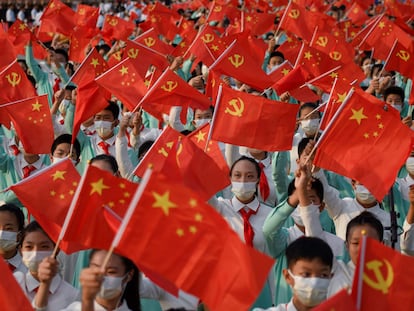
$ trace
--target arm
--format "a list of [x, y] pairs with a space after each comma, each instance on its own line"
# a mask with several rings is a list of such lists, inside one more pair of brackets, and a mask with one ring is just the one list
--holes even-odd
[[128, 143], [126, 135], [126, 131], [128, 126], [130, 116], [124, 115], [121, 120], [118, 133], [116, 139], [115, 144], [116, 160], [119, 165], [119, 169], [122, 177], [129, 179], [132, 175], [134, 168], [130, 159], [128, 155]]
[[34, 57], [32, 47], [30, 39], [27, 46], [26, 44], [25, 57], [25, 58], [28, 68], [37, 82], [41, 81], [47, 74], [41, 70], [41, 69]]
[[414, 256], [414, 185], [410, 186], [410, 187], [408, 195], [410, 203], [409, 209], [405, 220], [403, 226], [403, 233], [400, 240], [400, 245], [401, 251], [405, 254], [412, 256]]
[[185, 130], [185, 124], [182, 123], [180, 117], [180, 115], [182, 111], [182, 107], [180, 106], [174, 106], [170, 108], [169, 119], [169, 125], [174, 129], [179, 132]]
[[44, 259], [39, 265], [38, 273], [38, 277], [40, 284], [37, 292], [35, 296], [33, 305], [35, 309], [39, 309], [43, 310], [48, 305], [49, 291], [50, 286], [53, 279], [56, 275], [58, 270], [58, 262], [55, 258], [49, 257]]
[[80, 276], [80, 281], [82, 288], [82, 311], [94, 311], [94, 301], [96, 296], [100, 289], [103, 279], [103, 275], [99, 267], [90, 267], [89, 268], [83, 269]]
[[284, 199], [283, 196], [287, 193], [288, 183], [288, 174], [290, 161], [289, 160], [289, 152], [285, 151], [280, 151], [274, 153], [272, 157], [272, 175], [276, 188], [278, 199]]

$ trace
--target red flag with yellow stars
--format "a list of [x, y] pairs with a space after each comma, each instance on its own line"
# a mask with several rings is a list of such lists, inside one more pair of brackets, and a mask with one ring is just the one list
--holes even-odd
[[33, 97], [37, 95], [35, 90], [33, 86], [26, 76], [26, 74], [18, 63], [15, 61], [0, 72], [0, 87], [1, 91], [0, 96], [0, 104], [17, 101], [29, 97]]
[[[80, 176], [70, 159], [67, 158], [59, 162], [50, 166], [10, 187], [22, 203], [39, 223], [48, 234], [52, 240], [56, 242], [60, 233], [63, 223], [79, 182]], [[42, 199], [38, 198], [41, 193]]]
[[125, 20], [116, 16], [112, 16], [107, 14], [105, 18], [103, 27], [101, 32], [104, 39], [109, 41], [113, 39], [120, 40], [125, 40], [131, 35], [135, 28], [135, 26], [133, 22]]
[[29, 26], [22, 21], [17, 19], [9, 29], [8, 34], [9, 38], [13, 45], [17, 55], [25, 55], [25, 46], [31, 41], [34, 57], [38, 59], [42, 59], [47, 56], [47, 52], [37, 41], [34, 34], [30, 30]]
[[41, 95], [6, 105], [4, 107], [13, 123], [17, 134], [22, 142], [25, 152], [33, 154], [46, 154], [50, 153], [50, 149], [54, 139], [53, 130], [53, 126], [48, 101], [47, 95]]
[[301, 41], [294, 35], [291, 33], [287, 32], [287, 37], [286, 41], [281, 44], [277, 49], [277, 51], [281, 52], [284, 56], [286, 60], [288, 60], [291, 64], [295, 64], [302, 45]]
[[108, 69], [108, 64], [98, 52], [96, 49], [92, 49], [91, 51], [84, 60], [73, 75], [71, 80], [78, 85], [82, 85], [90, 82], [103, 73]]
[[328, 298], [327, 300], [318, 305], [311, 310], [315, 311], [357, 311], [354, 300], [352, 299], [351, 295], [349, 295], [346, 289], [344, 289], [339, 292], [333, 296]]
[[68, 6], [59, 0], [51, 0], [48, 4], [42, 15], [40, 20], [41, 22], [39, 30], [39, 33], [45, 33], [49, 32], [52, 33], [60, 33], [69, 36], [76, 25], [75, 23], [76, 19], [76, 13]]
[[403, 255], [400, 253], [371, 238], [363, 238], [367, 240], [361, 243], [358, 262], [356, 269], [352, 291], [352, 295], [355, 301], [361, 301], [359, 310], [364, 311], [372, 310], [381, 311], [396, 309], [400, 311], [407, 311], [412, 310], [414, 303], [412, 275], [414, 274], [414, 259], [410, 256]]
[[401, 123], [399, 114], [396, 110], [370, 95], [356, 89], [336, 120], [334, 120], [331, 127], [326, 129], [316, 153], [314, 164], [358, 181], [368, 188], [378, 201], [381, 201], [393, 184], [399, 170], [406, 160], [412, 149], [411, 138], [411, 130]]
[[[276, 101], [234, 90], [224, 86], [220, 102], [216, 108], [211, 138], [217, 141], [268, 151], [275, 151], [290, 150], [292, 146], [292, 142], [296, 121], [296, 117], [299, 105], [290, 104]], [[278, 135], [269, 135], [270, 132], [278, 133]]]
[[75, 251], [80, 250], [78, 244], [81, 243], [84, 248], [94, 248], [107, 249], [109, 248], [129, 205], [133, 195], [138, 185], [122, 178], [119, 178], [108, 172], [90, 165], [85, 173], [83, 182], [78, 186], [81, 187], [74, 211], [63, 239], [62, 250], [69, 254]]
[[262, 289], [271, 267], [274, 261], [266, 255], [244, 244], [223, 218], [213, 208], [208, 205], [193, 191], [154, 172], [151, 177], [143, 195], [137, 206], [116, 250], [120, 254], [127, 256], [139, 266], [144, 267], [159, 274], [179, 288], [198, 297], [212, 310], [220, 311], [237, 310], [247, 310], [255, 300]]
[[96, 28], [97, 21], [99, 16], [99, 8], [83, 4], [78, 4], [77, 8], [76, 17], [76, 25], [79, 26], [86, 26], [90, 28]]
[[71, 34], [70, 40], [69, 55], [69, 59], [75, 62], [80, 63], [85, 59], [86, 55], [86, 51], [88, 46], [91, 42], [93, 36], [88, 35], [88, 33], [91, 29], [86, 26], [77, 26]]
[[251, 12], [249, 13], [245, 13], [244, 16], [244, 30], [250, 30], [251, 34], [254, 35], [261, 35], [273, 29], [275, 25], [274, 23], [275, 21], [275, 15], [273, 14], [265, 13]]

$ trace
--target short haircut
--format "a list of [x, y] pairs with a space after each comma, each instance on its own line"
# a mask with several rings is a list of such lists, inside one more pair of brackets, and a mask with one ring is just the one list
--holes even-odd
[[[320, 200], [322, 202], [324, 198], [324, 191], [322, 182], [319, 179], [315, 178], [312, 177], [311, 182], [311, 189], [315, 190], [316, 194]], [[289, 183], [288, 188], [288, 196], [292, 195], [295, 190], [296, 190], [295, 183], [295, 179], [294, 179]]]
[[[318, 108], [318, 104], [313, 102], [307, 102], [303, 104], [302, 104], [299, 109], [299, 116], [301, 116], [303, 109], [308, 108], [312, 108], [310, 109], [314, 110]], [[321, 115], [319, 110], [315, 111], [319, 114], [319, 116]]]
[[32, 221], [23, 229], [22, 234], [21, 242], [20, 243], [22, 244], [27, 234], [34, 232], [41, 232], [47, 236], [52, 242], [54, 245], [55, 243], [44, 230], [37, 221]]
[[66, 63], [67, 63], [69, 59], [67, 51], [63, 49], [59, 48], [58, 48], [53, 51], [57, 54], [63, 55], [65, 59]]
[[[72, 135], [68, 134], [63, 134], [59, 136], [53, 141], [53, 143], [51, 147], [51, 152], [52, 156], [55, 150], [56, 150], [57, 146], [63, 143], [66, 143], [71, 144], [72, 140]], [[79, 159], [81, 151], [81, 147], [79, 142], [76, 138], [73, 145], [73, 147], [76, 152], [76, 158]]]
[[307, 145], [311, 140], [311, 138], [305, 137], [303, 138], [302, 138], [298, 145], [298, 158], [300, 158]]
[[118, 165], [116, 159], [111, 155], [104, 154], [100, 154], [92, 158], [89, 162], [89, 164], [91, 164], [97, 161], [103, 161], [109, 164], [111, 168], [111, 169], [114, 174], [118, 172]]
[[8, 212], [12, 214], [16, 217], [17, 222], [19, 231], [23, 230], [24, 228], [24, 215], [21, 209], [15, 205], [13, 204], [8, 203], [0, 206], [0, 213], [3, 212]]
[[154, 143], [154, 141], [153, 140], [149, 140], [144, 142], [139, 146], [138, 151], [138, 155], [140, 158], [142, 154], [143, 155], [151, 148]]
[[273, 57], [281, 57], [284, 61], [285, 59], [284, 54], [282, 52], [278, 51], [273, 51], [270, 55], [269, 60]]
[[354, 218], [348, 223], [346, 231], [346, 241], [349, 241], [350, 235], [351, 232], [354, 227], [367, 225], [374, 229], [377, 233], [380, 240], [381, 241], [383, 240], [384, 230], [384, 228], [381, 222], [375, 215], [370, 212], [366, 211], [363, 211], [363, 212]]
[[230, 169], [229, 176], [231, 177], [233, 170], [236, 164], [241, 161], [245, 160], [251, 163], [255, 166], [255, 169], [257, 173], [258, 178], [260, 178], [261, 170], [260, 166], [259, 165], [256, 160], [250, 157], [244, 156], [242, 156], [236, 160], [232, 165]]
[[319, 238], [313, 237], [302, 237], [297, 239], [290, 244], [288, 246], [285, 253], [286, 255], [288, 268], [291, 269], [296, 262], [300, 260], [304, 260], [309, 261], [318, 260], [322, 263], [332, 268], [333, 262], [333, 253], [330, 247], [326, 242]]
[[405, 97], [404, 91], [401, 87], [395, 86], [388, 86], [384, 91], [384, 99], [386, 102], [387, 97], [392, 94], [394, 94], [400, 96], [401, 100], [404, 101], [404, 97]]
[[108, 101], [109, 105], [105, 108], [102, 110], [106, 110], [111, 112], [114, 118], [114, 120], [117, 120], [119, 116], [120, 110], [119, 106], [114, 102], [112, 101]]

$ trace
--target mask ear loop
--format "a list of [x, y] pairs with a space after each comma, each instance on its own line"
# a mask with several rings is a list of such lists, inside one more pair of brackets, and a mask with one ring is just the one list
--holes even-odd
[[[115, 311], [118, 310], [121, 305], [122, 301], [123, 301], [123, 297], [128, 283], [130, 282], [128, 281], [123, 284], [122, 283], [122, 288], [120, 296], [117, 302], [116, 308]], [[123, 278], [123, 281], [127, 278], [129, 274], [127, 273], [126, 273]]]

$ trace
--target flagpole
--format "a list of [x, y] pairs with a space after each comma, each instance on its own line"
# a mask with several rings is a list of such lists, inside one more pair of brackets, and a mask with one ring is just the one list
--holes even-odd
[[[292, 2], [293, 1], [289, 0], [288, 4], [285, 9], [283, 14], [280, 20], [277, 28], [275, 32], [274, 33], [274, 34], [275, 40], [280, 30], [281, 26], [285, 19], [287, 14], [287, 12], [289, 9], [292, 3]], [[278, 42], [278, 38], [276, 41], [276, 45]]]
[[310, 48], [313, 44], [313, 42], [316, 36], [316, 34], [318, 30], [318, 26], [315, 26], [315, 27], [311, 40], [309, 44]]
[[216, 59], [212, 65], [210, 65], [209, 70], [211, 70], [215, 67], [217, 63], [221, 61], [228, 53], [235, 44], [237, 41], [237, 39], [235, 39], [223, 53]]
[[12, 62], [5, 68], [0, 72], [0, 76], [1, 75], [11, 67], [17, 62], [17, 59], [16, 59]]
[[[329, 97], [326, 104], [326, 110], [325, 110], [326, 112], [329, 106], [330, 101], [331, 103], [331, 99], [333, 95], [334, 89], [335, 89], [338, 78], [336, 77], [334, 81], [330, 92]], [[321, 120], [318, 126], [318, 128], [315, 134], [314, 139], [315, 141], [319, 133], [321, 125], [323, 122], [326, 116], [325, 112], [322, 116]]]
[[303, 52], [305, 43], [303, 41], [302, 44], [297, 56], [296, 61], [295, 59], [295, 63], [293, 67], [296, 68], [299, 63], [299, 62], [301, 58], [302, 52]]
[[79, 65], [77, 69], [69, 79], [65, 85], [64, 84], [64, 88], [69, 85], [69, 82], [70, 84], [72, 80], [75, 75], [79, 72], [82, 67], [86, 62], [88, 58], [93, 52], [94, 48], [92, 48], [86, 56], [80, 65]]
[[150, 179], [152, 174], [152, 168], [147, 168], [141, 181], [137, 189], [134, 194], [119, 228], [113, 240], [110, 248], [105, 258], [101, 267], [104, 272], [113, 252], [118, 245], [130, 221], [143, 194]]
[[12, 102], [3, 104], [0, 105], [0, 109], [1, 108], [13, 105], [18, 104], [22, 102], [27, 101], [43, 96], [47, 97], [47, 94], [42, 94], [44, 95], [39, 95], [27, 98]]
[[306, 82], [302, 85], [299, 87], [302, 88], [322, 78], [339, 69], [343, 66], [341, 65], [338, 66], [316, 77], [311, 80]]
[[357, 306], [356, 306], [358, 311], [361, 310], [362, 299], [363, 281], [364, 269], [365, 265], [364, 265], [366, 254], [366, 250], [367, 236], [363, 233], [362, 239], [360, 252], [359, 261], [359, 272], [357, 282]]
[[395, 39], [395, 40], [385, 61], [384, 62], [383, 66], [381, 70], [378, 74], [378, 77], [380, 77], [383, 72], [384, 71], [386, 66], [390, 59], [395, 48], [397, 43], [398, 43], [398, 39]]
[[352, 39], [352, 40], [349, 40], [348, 42], [353, 40], [357, 37], [368, 27], [370, 27], [373, 22], [374, 24], [379, 17], [379, 16], [380, 15], [376, 16], [370, 19], [370, 20], [366, 26], [362, 29], [359, 31], [358, 32]]
[[214, 125], [217, 117], [217, 114], [221, 99], [222, 93], [222, 89], [223, 87], [221, 83], [219, 86], [219, 87], [215, 105], [214, 112], [210, 127], [206, 143], [204, 150], [206, 153], [208, 146], [208, 144], [211, 139], [212, 131]]
[[158, 51], [148, 47], [139, 42], [133, 41], [131, 41], [135, 44], [139, 45], [139, 46], [148, 50], [158, 55], [166, 58], [167, 56], [167, 55], [162, 53]]
[[374, 29], [380, 21], [384, 15], [385, 14], [381, 14], [378, 19], [374, 22], [373, 22], [374, 24], [368, 32], [361, 41], [357, 47], [357, 48], [359, 51], [362, 45], [371, 34], [374, 30]]
[[206, 25], [202, 25], [200, 28], [200, 29], [197, 34], [193, 41], [192, 41], [190, 45], [186, 51], [183, 55], [183, 58], [185, 58], [187, 54], [194, 45], [198, 39], [199, 39], [200, 35], [204, 29], [205, 29]]

